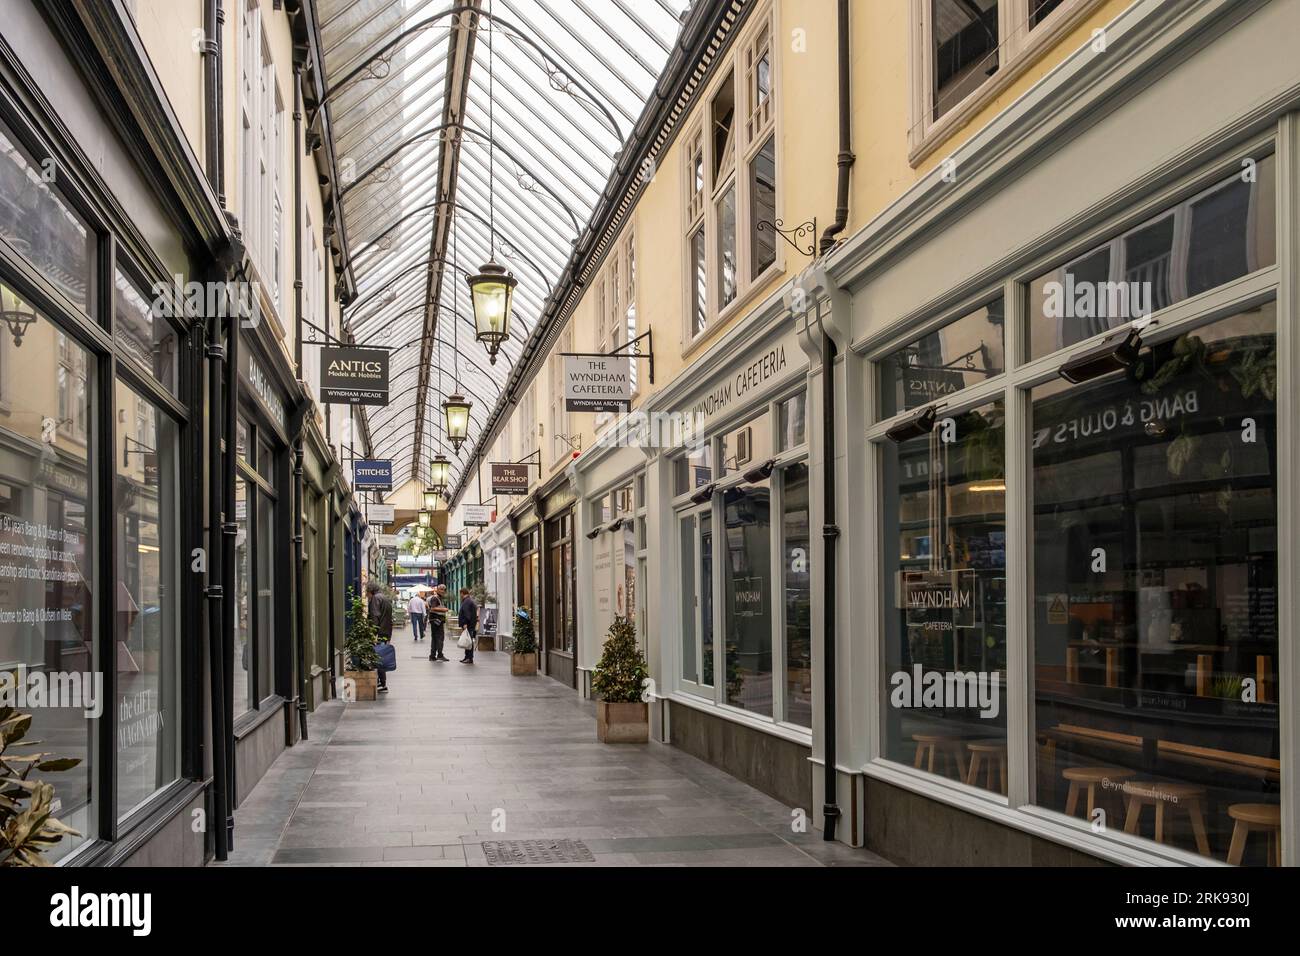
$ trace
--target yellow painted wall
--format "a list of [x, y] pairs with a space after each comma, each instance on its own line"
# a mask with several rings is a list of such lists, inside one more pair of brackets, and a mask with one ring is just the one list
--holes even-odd
[[852, 103], [853, 147], [856, 158], [852, 180], [849, 237], [969, 139], [1070, 55], [1091, 40], [1093, 29], [1102, 27], [1130, 5], [1130, 0], [1106, 0], [1067, 33], [1037, 53], [1035, 61], [978, 112], [939, 141], [914, 168], [909, 161], [908, 131], [911, 124], [912, 54], [909, 45], [909, 0], [889, 0], [885, 2], [855, 3], [852, 20]]
[[203, 69], [201, 52], [203, 0], [140, 0], [134, 6], [134, 21], [142, 42], [159, 77], [168, 100], [179, 120], [192, 149], [200, 162], [204, 163], [203, 124]]

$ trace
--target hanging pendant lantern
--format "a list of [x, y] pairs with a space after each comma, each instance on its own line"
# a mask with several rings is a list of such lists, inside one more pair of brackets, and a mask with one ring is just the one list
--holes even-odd
[[[437, 499], [444, 494], [449, 482], [451, 462], [441, 453], [430, 461], [431, 489], [425, 492], [425, 507], [432, 511], [436, 509]], [[432, 492], [434, 504], [430, 504], [429, 494]]]
[[464, 396], [457, 393], [451, 395], [442, 403], [448, 440], [452, 443], [454, 451], [458, 454], [462, 443], [467, 440], [470, 415], [472, 404]]
[[485, 345], [488, 351], [490, 364], [494, 364], [501, 345], [508, 339], [513, 293], [517, 280], [502, 266], [492, 260], [482, 266], [479, 274], [467, 277], [470, 290], [476, 329], [476, 339]]
[[432, 515], [430, 511], [422, 510], [418, 514], [418, 523], [421, 528], [427, 528], [431, 527]]
[[437, 510], [438, 500], [440, 493], [438, 487], [429, 487], [424, 490], [423, 495], [423, 503], [424, 509], [431, 512]]

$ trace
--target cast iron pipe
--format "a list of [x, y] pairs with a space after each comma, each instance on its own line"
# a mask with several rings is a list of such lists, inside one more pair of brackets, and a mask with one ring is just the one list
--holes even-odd
[[294, 417], [294, 579], [295, 635], [298, 648], [298, 695], [295, 702], [298, 709], [298, 731], [303, 740], [307, 740], [307, 623], [304, 618], [303, 595], [303, 429], [307, 420], [308, 399], [303, 390], [303, 164], [303, 65], [298, 62], [294, 67], [294, 369], [299, 382], [299, 412]]
[[[235, 766], [233, 714], [234, 651], [237, 607], [233, 597], [233, 583], [235, 579], [236, 541], [238, 532], [236, 498], [237, 423], [238, 419], [239, 381], [238, 365], [241, 319], [238, 314], [227, 316], [227, 359], [225, 365], [226, 388], [224, 397], [225, 409], [221, 422], [225, 448], [222, 460], [222, 579], [232, 587], [232, 599], [223, 601], [222, 629], [223, 647], [223, 688], [225, 696], [225, 728], [227, 742], [227, 773], [232, 786], [228, 787], [225, 822], [228, 846], [234, 848]], [[255, 657], [250, 653], [250, 662]]]
[[[837, 822], [841, 812], [836, 800], [837, 708], [836, 665], [836, 589], [838, 528], [836, 524], [835, 437], [835, 391], [834, 368], [837, 351], [831, 336], [823, 330], [822, 339], [823, 388], [824, 546], [824, 637], [823, 658], [824, 840], [834, 841]], [[824, 256], [834, 245], [836, 236], [846, 228], [848, 222], [850, 173], [854, 160], [851, 148], [849, 0], [837, 0], [839, 147], [837, 159], [837, 204], [835, 221], [823, 232], [819, 252]]]
[[223, 602], [222, 577], [223, 565], [219, 552], [224, 553], [224, 536], [222, 530], [222, 486], [220, 482], [222, 382], [225, 351], [221, 344], [217, 317], [209, 316], [207, 320], [207, 357], [209, 418], [208, 433], [208, 524], [207, 586], [204, 593], [207, 598], [213, 789], [213, 812], [218, 824], [213, 827], [215, 859], [225, 861], [228, 855], [226, 819], [228, 811], [228, 776], [224, 669], [223, 628]]

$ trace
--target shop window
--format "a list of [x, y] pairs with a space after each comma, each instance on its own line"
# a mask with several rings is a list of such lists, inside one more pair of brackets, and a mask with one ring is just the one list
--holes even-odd
[[809, 478], [807, 464], [798, 463], [782, 471], [782, 562], [783, 587], [780, 593], [784, 602], [783, 635], [784, 645], [785, 687], [783, 719], [787, 722], [811, 728], [812, 717], [811, 634], [811, 547], [809, 501]]
[[1003, 302], [1000, 298], [910, 342], [879, 361], [880, 401], [881, 418], [885, 418], [917, 408], [979, 383], [1004, 371], [1004, 340], [1005, 328]]
[[708, 484], [713, 479], [712, 456], [711, 447], [707, 445], [702, 448], [694, 450], [676, 459], [673, 464], [674, 472], [674, 495], [681, 495], [694, 492]]
[[696, 690], [713, 687], [714, 669], [713, 582], [713, 549], [712, 516], [707, 510], [683, 517], [679, 523], [682, 578], [682, 639], [683, 680], [696, 685]]
[[688, 515], [679, 521], [679, 564], [681, 576], [681, 673], [683, 680], [695, 683], [701, 683], [698, 666], [701, 656], [699, 646], [699, 630], [697, 618], [699, 605], [696, 572], [696, 516]]
[[1030, 0], [1030, 15], [1029, 22], [1031, 29], [1036, 27], [1045, 20], [1062, 4], [1063, 0]]
[[882, 601], [885, 626], [885, 664], [881, 690], [884, 757], [999, 793], [1006, 793], [1006, 551], [1004, 418], [1001, 400], [938, 420], [931, 432], [897, 443], [889, 440], [882, 445], [883, 473]]
[[1271, 155], [1244, 162], [1241, 171], [1089, 252], [1032, 280], [1029, 287], [1029, 358], [1037, 358], [1101, 334], [1170, 305], [1276, 263], [1275, 162]]
[[702, 223], [690, 237], [690, 293], [691, 337], [695, 338], [706, 329], [708, 322], [707, 289], [707, 265], [705, 228]]
[[769, 412], [765, 411], [759, 415], [724, 434], [721, 441], [721, 456], [724, 475], [734, 474], [762, 464], [772, 457], [772, 441]]
[[734, 115], [735, 111], [734, 76], [729, 74], [723, 81], [711, 103], [711, 138], [712, 142], [711, 159], [711, 187], [715, 190], [723, 183], [734, 167], [735, 160], [734, 139]]
[[238, 459], [245, 462], [249, 462], [248, 455], [249, 447], [249, 429], [246, 420], [241, 417], [236, 421], [236, 453]]
[[75, 305], [89, 315], [93, 302], [91, 276], [95, 247], [95, 237], [83, 220], [63, 199], [51, 184], [57, 173], [52, 158], [36, 162], [23, 150], [7, 125], [0, 123], [0, 235]]
[[[97, 501], [91, 491], [98, 466], [86, 441], [66, 437], [54, 427], [60, 416], [70, 411], [53, 387], [60, 358], [59, 339], [65, 339], [62, 352], [76, 352], [76, 364], [93, 371], [89, 355], [7, 286], [0, 285], [5, 308], [19, 309], [30, 318], [21, 350], [22, 361], [8, 364], [7, 413], [0, 417], [4, 469], [0, 484], [0, 668], [0, 679], [12, 688], [32, 686], [33, 679], [60, 683], [69, 689], [56, 706], [18, 707], [33, 718], [25, 739], [42, 741], [41, 751], [82, 761], [72, 769], [47, 775], [35, 770], [31, 777], [54, 786], [59, 819], [81, 834], [67, 837], [47, 851], [46, 858], [55, 862], [96, 837], [100, 795], [92, 784], [101, 767], [95, 745], [100, 720], [110, 720], [112, 703], [95, 698], [94, 675], [102, 672], [95, 624], [100, 601], [115, 600], [119, 619], [131, 612], [115, 582], [98, 581], [95, 557], [102, 520], [96, 520]], [[77, 393], [79, 419], [95, 421], [94, 376], [91, 388]], [[13, 345], [10, 330], [0, 328], [6, 351]], [[6, 191], [0, 206], [15, 195]]]
[[1157, 812], [1166, 820], [1162, 841], [1229, 863], [1266, 864], [1274, 841], [1256, 835], [1239, 846], [1233, 835], [1242, 816], [1277, 821], [1280, 796], [1276, 376], [1276, 306], [1269, 303], [1163, 341], [1143, 351], [1135, 367], [1073, 386], [1058, 380], [1032, 390], [1034, 503], [1032, 615], [1037, 743], [1036, 801], [1040, 806], [1082, 816], [1078, 782], [1104, 778], [1094, 816], [1108, 828], [1149, 837], [1158, 833]]
[[804, 444], [806, 440], [806, 392], [800, 391], [795, 395], [780, 402], [778, 406], [779, 435], [780, 451], [786, 451]]
[[252, 689], [254, 642], [254, 613], [251, 594], [252, 557], [251, 552], [252, 540], [250, 533], [251, 524], [247, 507], [251, 496], [246, 480], [236, 480], [236, 501], [235, 578], [233, 584], [236, 617], [232, 717], [236, 719], [250, 710], [254, 696]]
[[149, 374], [172, 393], [176, 391], [177, 334], [161, 309], [151, 305], [152, 299], [142, 291], [141, 287], [119, 269], [115, 274], [113, 333], [115, 341]]
[[979, 87], [999, 69], [999, 5], [997, 0], [931, 0], [931, 45], [933, 69], [933, 118], [937, 119]]
[[178, 428], [164, 411], [119, 381], [116, 387], [118, 421], [141, 419], [144, 438], [124, 436], [117, 465], [115, 494], [117, 578], [116, 653], [117, 814], [122, 817], [179, 777], [179, 661]]
[[727, 552], [723, 563], [725, 665], [725, 700], [728, 704], [768, 716], [772, 715], [773, 687], [772, 598], [775, 591], [772, 585], [770, 491], [768, 480], [726, 490], [723, 503]]
[[274, 674], [273, 653], [275, 628], [274, 609], [274, 557], [277, 540], [274, 525], [274, 500], [259, 488], [256, 495], [257, 517], [257, 547], [258, 559], [256, 573], [257, 599], [257, 650], [256, 699], [259, 704], [274, 692]]
[[257, 473], [269, 482], [274, 482], [274, 464], [275, 460], [273, 448], [265, 441], [259, 438], [258, 442], [257, 467]]

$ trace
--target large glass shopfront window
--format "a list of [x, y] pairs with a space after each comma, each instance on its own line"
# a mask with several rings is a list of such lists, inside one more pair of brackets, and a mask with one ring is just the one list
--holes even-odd
[[1003, 402], [996, 401], [937, 420], [930, 432], [882, 446], [883, 527], [882, 594], [885, 651], [882, 692], [884, 756], [997, 793], [1006, 793], [1006, 536]]
[[234, 719], [256, 708], [274, 693], [275, 564], [274, 559], [276, 497], [266, 477], [274, 473], [273, 449], [270, 445], [256, 437], [260, 427], [240, 418], [236, 431], [243, 441], [244, 455], [239, 458], [236, 486], [236, 551], [234, 593], [236, 615], [232, 714]]
[[811, 642], [811, 552], [808, 467], [801, 462], [782, 471], [783, 586], [784, 614], [783, 628], [785, 676], [784, 720], [801, 726], [811, 727], [812, 710]]
[[1270, 303], [1177, 335], [1144, 351], [1134, 367], [1073, 386], [1059, 380], [1033, 389], [1033, 636], [1037, 742], [1036, 801], [1040, 806], [1099, 819], [1110, 829], [1151, 838], [1230, 863], [1276, 863], [1280, 819], [1276, 366], [1276, 308]]
[[773, 693], [772, 588], [770, 490], [765, 480], [758, 484], [728, 489], [724, 497], [724, 509], [726, 552], [723, 569], [723, 593], [727, 596], [724, 610], [725, 630], [725, 700], [728, 704], [768, 716], [772, 715]]
[[121, 817], [179, 777], [179, 673], [178, 504], [176, 498], [178, 475], [178, 429], [167, 413], [120, 381], [116, 385], [117, 420], [120, 431], [115, 498], [118, 599], [116, 626], [117, 809]]
[[[44, 858], [55, 862], [97, 835], [96, 820], [100, 796], [95, 787], [99, 759], [94, 745], [99, 719], [113, 703], [100, 698], [103, 682], [95, 619], [103, 591], [96, 595], [97, 505], [92, 491], [97, 463], [85, 424], [95, 420], [95, 365], [93, 356], [8, 286], [0, 284], [4, 310], [28, 318], [21, 344], [8, 328], [0, 328], [0, 679], [19, 710], [33, 717], [25, 739], [42, 741], [41, 751], [81, 760], [73, 769], [38, 776], [54, 788], [58, 819], [79, 832], [51, 847]], [[42, 697], [39, 707], [28, 700], [28, 688], [62, 685], [64, 693]], [[118, 619], [127, 608], [120, 590], [117, 596]], [[68, 422], [81, 422], [80, 428], [67, 429]]]

